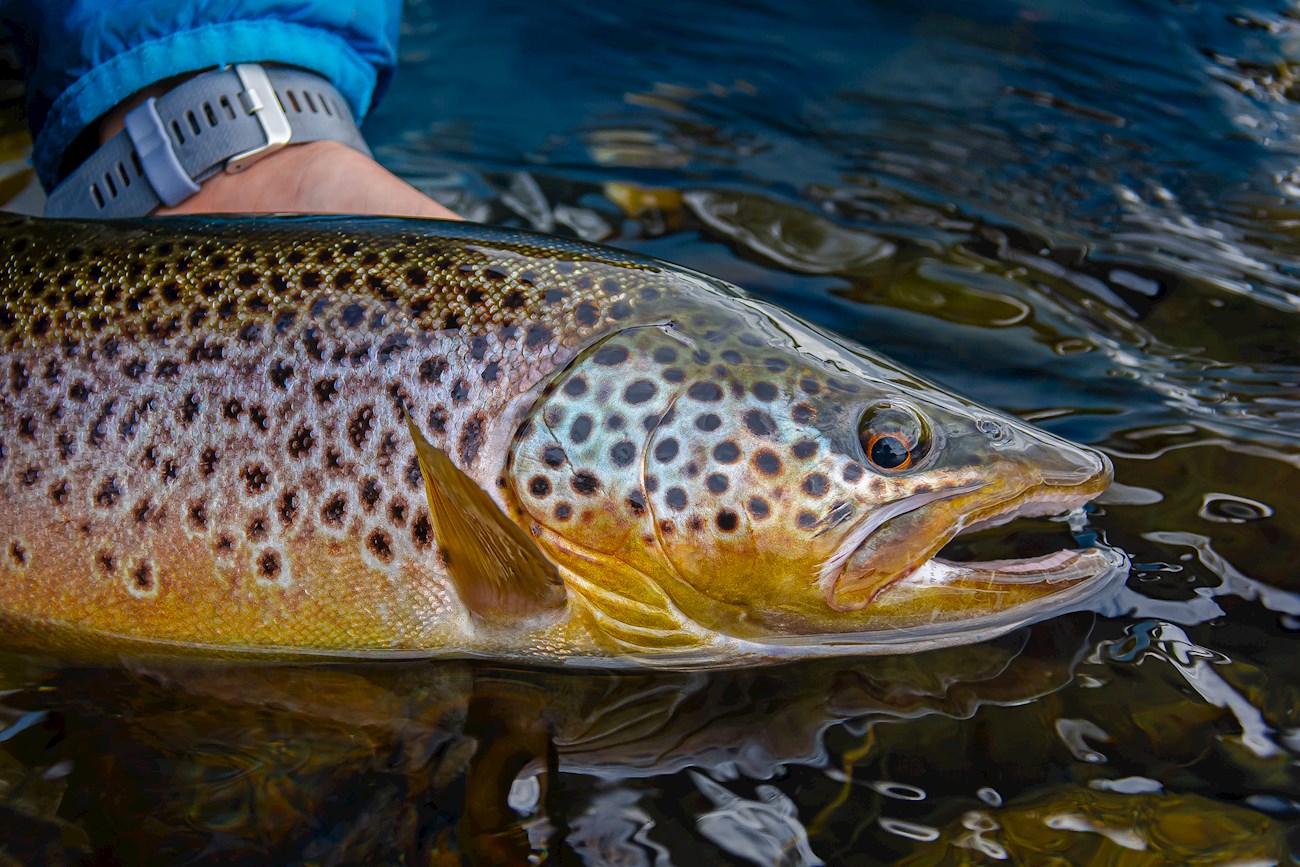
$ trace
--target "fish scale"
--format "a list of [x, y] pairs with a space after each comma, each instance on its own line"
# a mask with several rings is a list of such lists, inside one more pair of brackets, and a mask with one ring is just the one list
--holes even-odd
[[[1002, 631], [1102, 584], [1103, 556], [1058, 556], [1040, 582], [1022, 565], [1002, 587], [995, 568], [946, 568], [940, 606], [904, 580], [964, 526], [1036, 502], [1082, 502], [1110, 479], [1105, 459], [957, 398], [713, 279], [649, 259], [560, 239], [453, 223], [356, 218], [178, 219], [100, 223], [9, 218], [0, 223], [0, 492], [0, 639], [10, 645], [91, 657], [144, 649], [215, 655], [490, 655], [527, 661], [669, 659], [675, 664], [710, 664], [951, 643]], [[864, 449], [898, 417], [915, 422], [917, 467], [904, 473], [874, 465]], [[904, 546], [893, 542], [899, 526], [916, 527]]]
[[5, 434], [0, 482], [6, 493], [7, 600], [19, 594], [39, 597], [42, 629], [79, 621], [98, 631], [184, 644], [196, 640], [195, 620], [213, 619], [233, 640], [258, 647], [422, 649], [452, 640], [461, 618], [438, 567], [415, 451], [404, 429], [403, 408], [422, 422], [429, 437], [487, 482], [500, 467], [483, 467], [482, 450], [504, 408], [567, 358], [585, 337], [630, 316], [635, 297], [618, 281], [655, 276], [621, 261], [566, 261], [563, 244], [481, 253], [471, 245], [324, 221], [303, 220], [268, 241], [256, 227], [171, 221], [125, 226], [13, 221], [4, 226], [4, 354], [11, 376], [0, 412]]

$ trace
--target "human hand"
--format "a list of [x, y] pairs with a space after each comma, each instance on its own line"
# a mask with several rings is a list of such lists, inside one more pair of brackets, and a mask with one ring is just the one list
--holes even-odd
[[[198, 193], [174, 207], [162, 207], [153, 212], [157, 215], [219, 213], [368, 214], [458, 220], [462, 218], [385, 169], [373, 159], [339, 142], [320, 141], [288, 146], [266, 156], [239, 174], [219, 173], [203, 182]], [[180, 79], [173, 79], [140, 92], [105, 117], [99, 128], [101, 143], [123, 129], [125, 114], [150, 96], [159, 96]]]
[[375, 214], [460, 220], [459, 216], [417, 190], [368, 157], [339, 142], [321, 141], [287, 147], [264, 158], [239, 174], [220, 173], [204, 182], [199, 192], [177, 206], [157, 209], [156, 214], [254, 213]]

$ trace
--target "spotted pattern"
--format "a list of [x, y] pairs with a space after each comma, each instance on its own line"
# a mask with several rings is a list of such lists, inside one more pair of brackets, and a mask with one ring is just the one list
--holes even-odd
[[[319, 224], [289, 231], [197, 224], [191, 229], [149, 225], [127, 229], [8, 220], [0, 224], [0, 428], [0, 486], [12, 517], [0, 534], [4, 574], [27, 576], [0, 593], [0, 616], [23, 593], [22, 608], [60, 619], [102, 618], [100, 625], [120, 630], [124, 611], [152, 635], [226, 642], [270, 636], [314, 646], [429, 642], [429, 626], [452, 615], [454, 595], [437, 565], [435, 539], [405, 412], [415, 419], [428, 439], [484, 482], [500, 473], [504, 453], [487, 448], [515, 398], [541, 385], [595, 334], [636, 319], [644, 276], [630, 260], [586, 261], [560, 247], [548, 249], [506, 239], [495, 248], [409, 231], [371, 233]], [[658, 375], [635, 381], [618, 374], [619, 398], [638, 411], [657, 405]], [[601, 495], [595, 475], [553, 487], [578, 504]], [[171, 617], [164, 608], [120, 608], [133, 600], [174, 600], [192, 613]], [[78, 575], [87, 583], [76, 594], [44, 592]], [[222, 634], [201, 633], [206, 609]], [[672, 286], [661, 285], [654, 297], [670, 301]], [[67, 599], [99, 600], [79, 611]], [[589, 290], [575, 288], [576, 279], [589, 274]], [[564, 422], [580, 435], [584, 420]]]

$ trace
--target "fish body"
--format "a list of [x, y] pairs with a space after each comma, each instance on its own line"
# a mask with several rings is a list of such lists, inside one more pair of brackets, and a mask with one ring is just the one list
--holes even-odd
[[1096, 593], [1123, 563], [1108, 550], [1068, 551], [1026, 562], [951, 564], [933, 557], [944, 542], [968, 527], [1080, 505], [1106, 487], [1111, 471], [1104, 457], [967, 402], [719, 282], [652, 259], [537, 235], [446, 223], [379, 219], [175, 220], [100, 223], [11, 218], [0, 227], [0, 438], [0, 642], [79, 657], [148, 649], [216, 655], [484, 655], [538, 662], [652, 659], [699, 665], [941, 645], [992, 636]]

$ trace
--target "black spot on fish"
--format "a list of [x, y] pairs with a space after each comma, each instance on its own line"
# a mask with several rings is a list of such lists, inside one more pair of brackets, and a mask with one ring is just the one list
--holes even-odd
[[616, 366], [625, 362], [629, 356], [628, 350], [624, 346], [616, 344], [607, 344], [596, 350], [592, 357], [593, 363], [604, 366]]
[[801, 528], [808, 529], [816, 525], [817, 521], [817, 517], [814, 513], [807, 511], [801, 511], [797, 517], [797, 523]]
[[348, 438], [354, 447], [359, 450], [363, 447], [374, 426], [374, 406], [366, 405], [356, 411], [348, 422], [347, 431]]
[[51, 499], [55, 505], [62, 505], [67, 502], [68, 494], [68, 487], [66, 481], [62, 481], [50, 487], [50, 493]]
[[270, 580], [274, 580], [279, 577], [281, 569], [281, 561], [280, 554], [273, 549], [267, 549], [261, 553], [258, 559], [258, 566], [259, 574], [264, 578]]
[[709, 475], [706, 479], [706, 484], [710, 492], [717, 494], [721, 494], [726, 492], [729, 486], [729, 479], [724, 475], [715, 473]]
[[766, 476], [775, 476], [780, 472], [782, 464], [776, 453], [770, 449], [765, 448], [757, 451], [754, 456], [753, 461], [755, 468], [761, 473]]
[[577, 493], [584, 496], [590, 496], [596, 493], [600, 487], [599, 479], [593, 474], [588, 471], [583, 470], [576, 473], [571, 479], [570, 484], [573, 490]]
[[721, 358], [726, 362], [730, 364], [739, 364], [742, 360], [740, 353], [732, 349], [726, 349], [721, 354]]
[[321, 510], [321, 518], [327, 524], [337, 527], [342, 526], [347, 512], [347, 503], [345, 495], [341, 493], [336, 493], [325, 503]]
[[770, 508], [766, 500], [758, 497], [751, 497], [747, 504], [748, 511], [756, 519], [762, 519], [767, 517], [770, 513]]
[[435, 432], [445, 434], [450, 417], [448, 410], [441, 406], [437, 406], [430, 411], [428, 421], [429, 428]]
[[620, 300], [612, 305], [609, 312], [612, 319], [621, 321], [627, 319], [632, 314], [632, 309], [629, 303], [624, 300]]
[[490, 383], [496, 381], [499, 375], [499, 364], [495, 361], [488, 364], [484, 369], [481, 376], [483, 381]]
[[775, 385], [769, 382], [764, 381], [760, 381], [753, 384], [751, 390], [756, 399], [761, 401], [768, 402], [776, 398], [778, 391]]
[[665, 381], [674, 384], [681, 383], [685, 378], [685, 374], [680, 368], [672, 367], [664, 370], [661, 375]]
[[713, 457], [721, 463], [729, 464], [734, 463], [739, 459], [740, 451], [737, 445], [731, 441], [724, 441], [713, 448]]
[[685, 509], [688, 503], [687, 495], [684, 489], [677, 486], [668, 489], [665, 493], [665, 500], [668, 506], [676, 511], [681, 511]]
[[801, 487], [804, 493], [812, 497], [819, 497], [824, 495], [830, 486], [827, 477], [819, 473], [814, 473], [806, 477], [803, 481]]
[[419, 366], [419, 374], [422, 382], [429, 384], [433, 384], [441, 381], [442, 377], [448, 368], [447, 362], [443, 359], [439, 357], [424, 359]]
[[639, 379], [630, 384], [624, 391], [624, 397], [627, 402], [634, 405], [647, 402], [655, 396], [658, 389], [652, 382], [646, 379]]
[[678, 357], [678, 351], [671, 347], [659, 347], [654, 350], [652, 356], [655, 361], [661, 364], [671, 364], [677, 361]]
[[299, 498], [296, 490], [290, 489], [282, 494], [280, 501], [279, 512], [282, 522], [286, 527], [291, 526], [297, 517], [299, 505]]
[[569, 432], [571, 440], [576, 444], [580, 444], [585, 443], [590, 436], [593, 426], [593, 420], [588, 414], [582, 414], [575, 419], [572, 424]]
[[565, 452], [560, 446], [551, 444], [546, 446], [542, 449], [541, 456], [543, 462], [552, 469], [556, 469], [562, 466], [565, 460]]
[[411, 528], [411, 533], [412, 539], [418, 549], [426, 549], [430, 547], [432, 542], [432, 530], [428, 514], [423, 511], [412, 521]]
[[792, 418], [797, 422], [802, 423], [806, 423], [812, 420], [816, 414], [816, 410], [808, 404], [802, 402], [793, 406], [792, 413]]
[[198, 529], [206, 529], [208, 525], [208, 518], [207, 505], [206, 501], [200, 500], [189, 503], [188, 516], [192, 525]]
[[459, 453], [463, 464], [470, 465], [474, 463], [483, 444], [486, 425], [486, 419], [480, 411], [472, 417], [464, 424], [459, 444]]
[[331, 402], [338, 391], [336, 379], [332, 377], [320, 379], [314, 384], [314, 390], [318, 401], [322, 404], [327, 404]]
[[413, 286], [420, 287], [426, 286], [428, 282], [428, 274], [424, 269], [416, 267], [411, 267], [406, 272], [405, 276], [408, 283]]
[[643, 515], [647, 510], [647, 505], [643, 494], [638, 490], [634, 490], [627, 496], [626, 501], [628, 506], [632, 513], [638, 516]]
[[738, 525], [738, 517], [737, 513], [729, 509], [722, 509], [716, 514], [715, 523], [719, 530], [729, 533], [735, 531]]
[[288, 440], [287, 447], [290, 456], [295, 459], [299, 459], [309, 454], [317, 443], [317, 438], [311, 426], [304, 425], [295, 430]]
[[265, 539], [268, 534], [267, 522], [264, 517], [259, 516], [252, 519], [249, 523], [246, 529], [246, 537], [251, 541], [257, 542]]
[[848, 483], [854, 483], [860, 480], [863, 475], [863, 469], [859, 464], [851, 463], [844, 467], [842, 474], [843, 480]]
[[238, 398], [233, 398], [225, 402], [223, 409], [223, 415], [226, 420], [237, 421], [243, 412], [243, 407]]
[[717, 429], [721, 424], [721, 420], [718, 415], [711, 413], [705, 413], [697, 417], [694, 423], [696, 428], [704, 432], [711, 432]]
[[605, 420], [604, 424], [607, 429], [614, 431], [622, 430], [626, 425], [626, 420], [620, 413], [611, 413]]
[[722, 388], [715, 383], [706, 381], [693, 383], [688, 389], [687, 393], [689, 397], [697, 401], [704, 402], [716, 402], [722, 399], [723, 395]]
[[247, 492], [251, 495], [256, 495], [262, 493], [268, 485], [270, 471], [264, 466], [260, 464], [250, 464], [243, 469], [242, 474]]
[[388, 564], [393, 558], [390, 536], [381, 529], [375, 528], [367, 538], [367, 546], [373, 556], [382, 563]]
[[542, 475], [535, 475], [529, 482], [528, 489], [533, 496], [539, 498], [545, 498], [551, 493], [552, 489], [551, 482]]
[[531, 349], [539, 348], [549, 342], [553, 336], [551, 329], [546, 326], [536, 324], [529, 327], [526, 333], [525, 340], [525, 347]]
[[25, 548], [18, 542], [14, 541], [10, 547], [10, 555], [16, 565], [23, 568], [27, 562], [27, 556]]
[[576, 320], [580, 325], [589, 327], [595, 325], [599, 319], [598, 309], [596, 305], [589, 301], [584, 301], [576, 306], [574, 312], [574, 316]]
[[588, 385], [586, 379], [580, 375], [574, 375], [565, 382], [562, 390], [565, 395], [572, 397], [579, 397], [586, 393], [588, 389]]
[[200, 471], [203, 476], [208, 477], [214, 474], [216, 467], [220, 460], [221, 456], [220, 452], [216, 448], [209, 447], [204, 450], [200, 457]]
[[382, 487], [377, 479], [373, 477], [368, 477], [362, 484], [359, 490], [360, 500], [365, 511], [370, 512], [376, 507], [382, 496]]
[[611, 447], [610, 452], [610, 457], [615, 466], [620, 467], [626, 467], [630, 465], [636, 457], [636, 448], [632, 442], [624, 440]]
[[451, 397], [454, 403], [461, 404], [465, 402], [469, 395], [469, 386], [463, 378], [458, 378], [453, 384], [451, 390]]
[[809, 440], [801, 440], [792, 446], [791, 451], [794, 457], [800, 459], [807, 459], [815, 455], [818, 450], [818, 445], [815, 441]]
[[816, 380], [810, 377], [802, 377], [799, 384], [801, 389], [810, 395], [815, 395], [820, 391], [820, 387]]
[[153, 584], [151, 566], [146, 562], [140, 562], [132, 571], [131, 576], [136, 589], [142, 592], [147, 592], [152, 588]]
[[644, 479], [644, 486], [647, 493], [654, 494], [658, 489], [659, 485], [659, 481], [656, 475], [651, 474], [647, 474]]
[[679, 451], [679, 443], [677, 439], [672, 437], [668, 437], [659, 442], [655, 447], [654, 451], [655, 459], [662, 463], [667, 463], [673, 460], [677, 455]]
[[101, 508], [111, 508], [116, 504], [122, 492], [117, 483], [115, 478], [109, 476], [102, 481], [95, 494], [95, 504]]
[[746, 426], [753, 435], [763, 437], [769, 437], [776, 431], [776, 423], [770, 414], [762, 410], [756, 409], [751, 409], [744, 414], [743, 418]]

